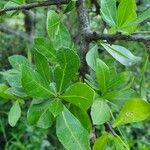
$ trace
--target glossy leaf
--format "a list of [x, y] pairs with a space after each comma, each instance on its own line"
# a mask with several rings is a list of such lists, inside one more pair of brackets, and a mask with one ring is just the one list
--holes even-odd
[[108, 141], [109, 135], [107, 132], [105, 133], [101, 136], [102, 137], [97, 138], [92, 149], [93, 150], [105, 150], [106, 145]]
[[57, 136], [59, 140], [65, 148], [67, 150], [90, 150], [89, 135], [87, 130], [83, 128], [83, 127], [77, 118], [74, 117], [73, 114], [71, 114], [67, 108], [64, 108], [64, 110], [59, 116], [56, 121], [56, 130]]
[[125, 23], [132, 20], [136, 18], [136, 4], [135, 0], [121, 0], [121, 2], [119, 4], [117, 12], [118, 18], [118, 25], [121, 26]]
[[90, 66], [95, 72], [96, 68], [96, 61], [98, 57], [99, 59], [98, 48], [99, 47], [95, 46], [93, 47], [92, 47], [89, 51], [86, 56], [86, 61], [89, 67]]
[[107, 24], [108, 22], [108, 25], [113, 26], [117, 26], [117, 16], [116, 5], [116, 1], [114, 0], [101, 0], [101, 11], [102, 17]]
[[65, 100], [79, 107], [84, 110], [86, 110], [92, 105], [94, 97], [94, 92], [90, 87], [83, 83], [76, 83], [74, 84], [67, 89], [66, 91], [61, 97]]
[[135, 98], [134, 99], [130, 99], [127, 101], [126, 102], [123, 106], [113, 125], [113, 127], [130, 123], [142, 121], [146, 119], [150, 116], [150, 104], [147, 102], [141, 99]]
[[16, 101], [11, 108], [8, 115], [8, 121], [11, 126], [14, 127], [19, 119], [21, 115], [21, 109], [18, 101]]
[[40, 72], [41, 76], [45, 79], [45, 82], [46, 80], [48, 84], [50, 81], [50, 70], [48, 62], [46, 58], [41, 54], [37, 52], [35, 52], [35, 63], [39, 74]]
[[104, 62], [99, 59], [97, 59], [96, 70], [96, 75], [97, 81], [99, 85], [100, 90], [102, 93], [102, 94], [106, 92], [108, 82], [110, 78], [110, 72], [109, 68]]
[[[125, 24], [129, 23], [130, 22], [136, 18], [137, 17], [136, 12], [136, 0], [121, 0], [120, 4], [119, 4], [117, 13], [118, 17], [118, 26], [121, 27]], [[131, 27], [125, 29], [125, 31], [130, 32], [134, 31], [136, 27], [137, 26], [134, 25], [130, 26]]]
[[57, 61], [59, 64], [59, 65], [54, 71], [54, 78], [59, 92], [60, 92], [65, 89], [68, 84], [73, 78], [77, 72], [79, 68], [79, 59], [78, 55], [73, 51], [74, 50], [68, 49], [63, 48], [61, 49], [57, 52]]
[[91, 114], [92, 120], [94, 125], [99, 125], [103, 124], [109, 120], [110, 118], [110, 112], [109, 108], [110, 109], [106, 102], [103, 100], [98, 100], [94, 101], [94, 102], [91, 109]]
[[48, 97], [53, 95], [53, 94], [50, 90], [49, 86], [41, 76], [39, 73], [32, 69], [26, 66], [23, 66], [22, 69], [22, 85], [24, 89], [27, 93], [29, 96], [36, 97], [41, 97], [43, 98]]
[[142, 13], [135, 19], [129, 23], [124, 25], [122, 28], [126, 28], [132, 26], [133, 25], [137, 25], [144, 21], [145, 20], [149, 18], [150, 18], [150, 8], [146, 10]]
[[126, 66], [131, 66], [137, 63], [142, 59], [139, 57], [134, 56], [129, 50], [124, 47], [117, 45], [101, 44], [109, 54], [122, 64]]
[[53, 42], [50, 40], [46, 38], [35, 38], [34, 41], [34, 43], [36, 51], [37, 51], [44, 56], [51, 62], [51, 61], [56, 59], [56, 51], [53, 45]]

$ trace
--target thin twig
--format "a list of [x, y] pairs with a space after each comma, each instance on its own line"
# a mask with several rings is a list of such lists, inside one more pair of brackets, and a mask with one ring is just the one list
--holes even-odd
[[15, 6], [7, 7], [3, 9], [0, 10], [0, 15], [1, 15], [9, 11], [20, 10], [27, 10], [38, 7], [48, 6], [53, 5], [66, 4], [70, 1], [68, 0], [46, 0], [48, 1], [38, 2], [34, 2], [32, 3], [19, 5]]
[[113, 42], [117, 40], [133, 41], [141, 42], [150, 41], [150, 36], [144, 36], [140, 34], [129, 35], [115, 34], [111, 35], [107, 34], [102, 34], [102, 35], [95, 32], [91, 33], [92, 32], [88, 32], [87, 34], [86, 32], [86, 39], [90, 42], [92, 41], [105, 40]]

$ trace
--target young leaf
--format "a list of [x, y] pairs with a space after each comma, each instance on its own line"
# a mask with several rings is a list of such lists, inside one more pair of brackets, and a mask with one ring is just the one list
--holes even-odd
[[61, 92], [68, 84], [73, 78], [77, 72], [79, 67], [79, 59], [78, 55], [73, 51], [74, 50], [68, 49], [63, 48], [61, 49], [57, 52], [57, 61], [59, 64], [59, 65], [54, 71], [54, 78], [59, 92]]
[[99, 59], [97, 59], [96, 70], [96, 75], [97, 81], [99, 85], [100, 90], [102, 93], [103, 95], [106, 91], [107, 86], [110, 76], [110, 72], [109, 68], [104, 62]]
[[54, 44], [54, 46], [58, 49], [62, 47], [67, 47], [67, 48], [71, 46], [71, 38], [69, 32], [63, 23], [62, 24], [61, 18], [55, 11], [51, 10], [48, 13], [47, 22], [47, 26], [48, 34], [51, 40], [53, 40]]
[[74, 84], [67, 89], [66, 92], [60, 97], [67, 101], [79, 107], [84, 110], [86, 110], [92, 105], [94, 97], [94, 92], [90, 87], [83, 83], [76, 83]]
[[71, 114], [67, 108], [64, 108], [64, 110], [58, 117], [56, 121], [56, 130], [57, 136], [59, 140], [66, 149], [67, 150], [90, 150], [89, 135], [87, 130], [83, 128], [83, 127], [77, 118], [76, 118]]
[[36, 51], [35, 54], [35, 63], [38, 71], [45, 80], [45, 82], [46, 80], [48, 84], [50, 81], [50, 70], [48, 62], [46, 58], [42, 55]]
[[137, 25], [144, 21], [145, 20], [149, 18], [150, 18], [150, 8], [148, 9], [141, 14], [139, 16], [129, 23], [124, 25], [122, 28], [126, 28], [132, 26], [133, 25]]
[[34, 41], [34, 43], [36, 51], [37, 51], [48, 59], [48, 61], [53, 62], [51, 61], [56, 59], [56, 51], [53, 45], [53, 42], [50, 40], [46, 38], [35, 38]]
[[109, 133], [105, 132], [107, 133], [104, 133], [101, 137], [97, 138], [92, 149], [93, 150], [105, 150], [105, 147], [108, 141], [109, 135]]
[[21, 109], [19, 105], [19, 103], [20, 102], [16, 101], [11, 108], [8, 115], [8, 121], [11, 126], [14, 127], [19, 119], [21, 115]]
[[[51, 112], [49, 110], [50, 101], [49, 100], [45, 101], [47, 100], [44, 101], [40, 103], [35, 104], [34, 101], [33, 101], [27, 113], [27, 119], [29, 124], [31, 125], [35, 125], [41, 128], [45, 129], [49, 128], [52, 124], [53, 122], [53, 118]], [[36, 99], [35, 101], [37, 101]]]
[[118, 26], [121, 26], [127, 22], [131, 21], [136, 18], [136, 4], [135, 0], [121, 0], [119, 4], [117, 12], [118, 18]]
[[105, 101], [103, 100], [98, 100], [94, 101], [94, 102], [91, 109], [91, 114], [92, 120], [94, 125], [99, 125], [103, 124], [109, 120], [110, 118], [110, 114], [109, 107]]
[[97, 46], [97, 45], [93, 47], [92, 47], [89, 51], [86, 56], [86, 61], [89, 66], [95, 71], [96, 69], [96, 62], [97, 58], [99, 58], [98, 50], [96, 49], [98, 49]]
[[22, 85], [24, 89], [27, 93], [29, 96], [43, 98], [48, 97], [53, 95], [53, 94], [50, 90], [49, 86], [41, 76], [39, 73], [32, 69], [26, 66], [23, 66], [22, 69]]
[[57, 117], [63, 110], [63, 105], [61, 101], [59, 100], [61, 99], [54, 99], [50, 104], [49, 109], [51, 113], [52, 113], [54, 117]]
[[117, 16], [116, 5], [116, 1], [114, 0], [101, 0], [101, 11], [102, 17], [107, 24], [108, 22], [108, 25], [113, 26], [117, 26], [118, 22], [117, 24]]
[[141, 99], [135, 98], [134, 99], [130, 99], [127, 101], [126, 102], [123, 106], [113, 125], [113, 127], [120, 126], [118, 125], [123, 125], [129, 123], [137, 122], [142, 121], [146, 119], [150, 116], [150, 104], [147, 102]]
[[134, 56], [129, 50], [121, 46], [117, 45], [101, 44], [106, 50], [109, 54], [122, 64], [126, 66], [131, 66], [137, 63], [142, 59], [139, 57]]
[[[136, 12], [136, 0], [121, 0], [120, 4], [119, 4], [117, 13], [118, 17], [118, 26], [121, 28], [123, 25], [128, 23], [135, 19], [137, 17]], [[135, 30], [136, 26], [134, 25], [130, 26], [130, 27], [123, 30], [124, 31], [131, 32]]]

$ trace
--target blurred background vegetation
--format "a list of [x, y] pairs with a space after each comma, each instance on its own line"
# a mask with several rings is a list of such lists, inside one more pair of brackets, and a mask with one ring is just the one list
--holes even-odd
[[[4, 71], [10, 68], [8, 61], [8, 57], [15, 54], [20, 54], [25, 56], [31, 59], [31, 52], [35, 49], [33, 48], [32, 39], [36, 36], [47, 36], [46, 27], [46, 17], [48, 9], [54, 9], [58, 12], [62, 12], [65, 6], [53, 6], [46, 8], [41, 8], [35, 9], [30, 11], [30, 16], [25, 12], [10, 12], [0, 17], [0, 71]], [[7, 119], [9, 110], [13, 102], [4, 100], [0, 98], [0, 150], [6, 149], [7, 150], [63, 150], [61, 145], [56, 139], [55, 132], [55, 128], [53, 125], [49, 130], [45, 130], [35, 127], [28, 126], [26, 119], [26, 111], [30, 104], [30, 100], [23, 106], [22, 110], [22, 116], [20, 120], [17, 125], [13, 128], [9, 126]], [[134, 66], [129, 69], [132, 71], [134, 77], [132, 87], [140, 96], [142, 91], [143, 98], [150, 100], [150, 65], [149, 61], [146, 71], [144, 73], [145, 81], [141, 83], [142, 79], [142, 68], [145, 61], [150, 52], [144, 44], [139, 43], [135, 42], [118, 41], [116, 42], [130, 49], [136, 56], [140, 56], [143, 58], [141, 63]], [[133, 150], [150, 150], [150, 121], [146, 121], [141, 123], [136, 123], [132, 125], [126, 126], [122, 128], [123, 134], [126, 138]], [[78, 32], [78, 24], [75, 10], [73, 10], [64, 16], [64, 21], [68, 28], [76, 45], [79, 43]], [[87, 7], [90, 21], [92, 29], [96, 31], [101, 32], [104, 27], [101, 19], [100, 15], [96, 14], [94, 5], [92, 4], [92, 0], [87, 0]], [[146, 35], [150, 35], [150, 20], [146, 20], [141, 26], [139, 26], [136, 32], [140, 31], [141, 34]], [[137, 13], [143, 12], [146, 8], [150, 7], [150, 0], [137, 0]], [[9, 5], [12, 5], [12, 2], [5, 0], [0, 0], [0, 9]], [[111, 59], [103, 50], [100, 46], [99, 48], [100, 54], [103, 59]], [[116, 63], [118, 70], [127, 69], [121, 65]], [[7, 83], [1, 75], [0, 74], [0, 83]], [[27, 2], [32, 2], [32, 0], [27, 0]], [[33, 27], [31, 30], [31, 26]]]

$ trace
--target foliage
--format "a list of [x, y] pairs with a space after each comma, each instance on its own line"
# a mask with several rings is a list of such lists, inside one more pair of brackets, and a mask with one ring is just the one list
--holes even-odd
[[[65, 21], [67, 14], [74, 16], [75, 1], [70, 1], [68, 5], [63, 7], [63, 13], [57, 13], [54, 7], [47, 12], [46, 28], [48, 36], [34, 36], [34, 42], [28, 43], [27, 50], [27, 57], [15, 54], [7, 58], [11, 67], [7, 70], [0, 71], [1, 76], [0, 93], [0, 103], [2, 110], [8, 112], [8, 122], [11, 127], [15, 127], [12, 133], [13, 138], [7, 141], [5, 125], [8, 126], [5, 120], [0, 120], [1, 131], [6, 142], [5, 149], [46, 149], [46, 146], [48, 149], [87, 150], [101, 150], [105, 149], [128, 150], [132, 147], [135, 149], [148, 150], [149, 142], [142, 144], [134, 140], [134, 135], [132, 135], [132, 128], [137, 125], [142, 126], [138, 128], [144, 129], [144, 123], [146, 126], [148, 121], [140, 124], [133, 124], [131, 123], [140, 122], [146, 120], [150, 117], [150, 105], [146, 91], [146, 79], [145, 72], [148, 70], [148, 76], [150, 72], [148, 68], [148, 54], [145, 52], [138, 54], [138, 50], [133, 52], [134, 45], [127, 45], [120, 42], [110, 43], [104, 40], [100, 40], [91, 44], [90, 49], [86, 54], [85, 60], [82, 60], [78, 50], [79, 49], [72, 39], [73, 33], [70, 34]], [[101, 0], [100, 4], [101, 6], [101, 16], [104, 22], [108, 25], [104, 32], [109, 33], [118, 33], [131, 35], [143, 21], [150, 17], [150, 9], [146, 10], [139, 15], [136, 12], [136, 0], [121, 0], [116, 2], [116, 0]], [[82, 78], [79, 72], [82, 61], [86, 61], [89, 72]], [[20, 1], [16, 0], [7, 2], [4, 7], [25, 4], [24, 0]], [[28, 130], [25, 135], [31, 138], [24, 140], [23, 135], [24, 130]], [[54, 147], [47, 139], [50, 137], [54, 143]], [[91, 134], [95, 135], [94, 141], [91, 141]], [[21, 133], [14, 132], [21, 128]], [[140, 49], [139, 44], [134, 46]], [[140, 78], [140, 83], [135, 81]], [[41, 141], [46, 143], [41, 146]], [[30, 45], [33, 43], [33, 51]], [[99, 46], [103, 50], [99, 51]], [[136, 80], [135, 72], [138, 76]], [[9, 102], [9, 106], [4, 107]], [[137, 65], [142, 64], [141, 67]], [[138, 85], [139, 89], [136, 88]]]

